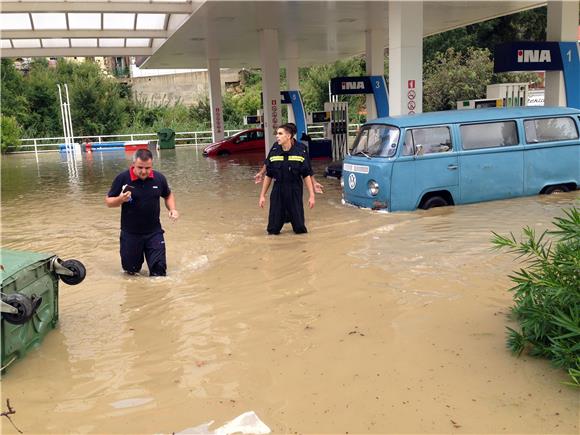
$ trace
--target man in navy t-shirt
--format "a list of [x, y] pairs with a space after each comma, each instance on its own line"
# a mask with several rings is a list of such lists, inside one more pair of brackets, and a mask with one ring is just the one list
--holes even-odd
[[153, 155], [148, 149], [140, 149], [134, 154], [133, 163], [130, 169], [119, 174], [114, 180], [105, 200], [108, 207], [121, 207], [121, 220], [120, 251], [122, 267], [128, 274], [135, 274], [140, 271], [145, 257], [151, 276], [166, 276], [166, 252], [163, 232], [160, 221], [160, 198], [164, 199], [165, 205], [169, 212], [169, 217], [174, 221], [178, 219], [179, 214], [175, 207], [175, 198], [169, 187], [164, 174], [152, 171]]

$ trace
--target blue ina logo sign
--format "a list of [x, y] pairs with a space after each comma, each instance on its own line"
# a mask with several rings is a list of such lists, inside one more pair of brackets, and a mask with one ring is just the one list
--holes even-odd
[[373, 89], [371, 83], [370, 76], [363, 76], [361, 77], [340, 77], [332, 78], [330, 82], [331, 92], [334, 95], [360, 94], [373, 93]]
[[494, 72], [527, 71], [551, 71], [563, 69], [561, 52], [558, 42], [523, 42], [506, 43], [496, 46], [494, 52]]
[[518, 71], [563, 71], [567, 107], [580, 108], [580, 52], [580, 41], [557, 41], [535, 42], [523, 41], [498, 44], [494, 50], [494, 73]]
[[551, 56], [551, 50], [527, 50], [519, 49], [517, 52], [517, 63], [552, 63]]

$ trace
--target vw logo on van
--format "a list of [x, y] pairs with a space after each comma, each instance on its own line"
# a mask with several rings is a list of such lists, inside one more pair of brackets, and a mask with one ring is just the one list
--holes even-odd
[[356, 177], [354, 173], [350, 173], [352, 174], [349, 174], [348, 181], [349, 188], [353, 191], [356, 186], [356, 181], [357, 183]]

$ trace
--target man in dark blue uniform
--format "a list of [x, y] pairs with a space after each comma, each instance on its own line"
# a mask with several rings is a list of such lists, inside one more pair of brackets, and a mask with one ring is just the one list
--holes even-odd
[[166, 252], [163, 232], [160, 221], [160, 198], [163, 198], [170, 217], [174, 221], [178, 219], [179, 214], [175, 207], [175, 198], [169, 187], [164, 174], [152, 171], [153, 155], [148, 149], [140, 149], [134, 154], [133, 163], [130, 169], [119, 174], [114, 180], [106, 198], [107, 207], [121, 207], [121, 222], [120, 251], [122, 267], [128, 274], [135, 274], [140, 271], [145, 257], [149, 270], [150, 276], [166, 276]]
[[313, 209], [315, 202], [313, 185], [311, 180], [312, 172], [306, 148], [293, 141], [292, 125], [284, 124], [277, 131], [277, 142], [271, 149], [267, 159], [266, 174], [260, 195], [259, 206], [263, 208], [266, 200], [265, 196], [273, 179], [275, 180], [273, 189], [270, 198], [270, 207], [267, 231], [270, 234], [279, 234], [285, 222], [289, 221], [295, 233], [306, 233], [307, 229], [304, 222], [303, 195], [303, 177], [309, 192], [309, 207]]

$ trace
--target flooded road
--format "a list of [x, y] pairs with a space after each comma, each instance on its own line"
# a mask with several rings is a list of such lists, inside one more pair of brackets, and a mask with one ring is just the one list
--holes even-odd
[[[257, 208], [259, 189], [251, 179], [261, 163], [260, 156], [205, 159], [193, 147], [157, 153], [154, 166], [169, 178], [182, 218], [174, 224], [161, 212], [168, 252], [167, 278], [129, 277], [121, 273], [118, 246], [120, 209], [107, 209], [103, 200], [115, 175], [129, 165], [130, 154], [109, 152], [86, 155], [74, 165], [55, 154], [8, 156], [2, 160], [2, 247], [56, 253], [62, 258], [77, 258], [87, 266], [87, 280], [75, 287], [60, 285], [60, 326], [46, 336], [42, 346], [11, 366], [2, 380], [2, 411], [7, 397], [16, 411], [13, 420], [24, 433], [173, 433], [214, 420], [214, 428], [252, 409], [275, 433], [579, 433], [579, 393], [561, 384], [567, 376], [544, 360], [511, 356], [504, 343], [511, 300], [509, 274], [520, 265], [511, 254], [491, 250], [491, 232], [520, 234], [525, 224], [543, 232], [563, 208], [579, 202], [578, 192], [405, 213], [378, 213], [342, 205], [338, 180], [321, 178], [326, 162], [315, 162], [315, 172], [326, 187], [313, 210], [306, 210], [307, 235], [294, 235], [287, 224], [278, 237], [266, 236], [267, 210]], [[4, 418], [2, 433], [17, 433]]]

